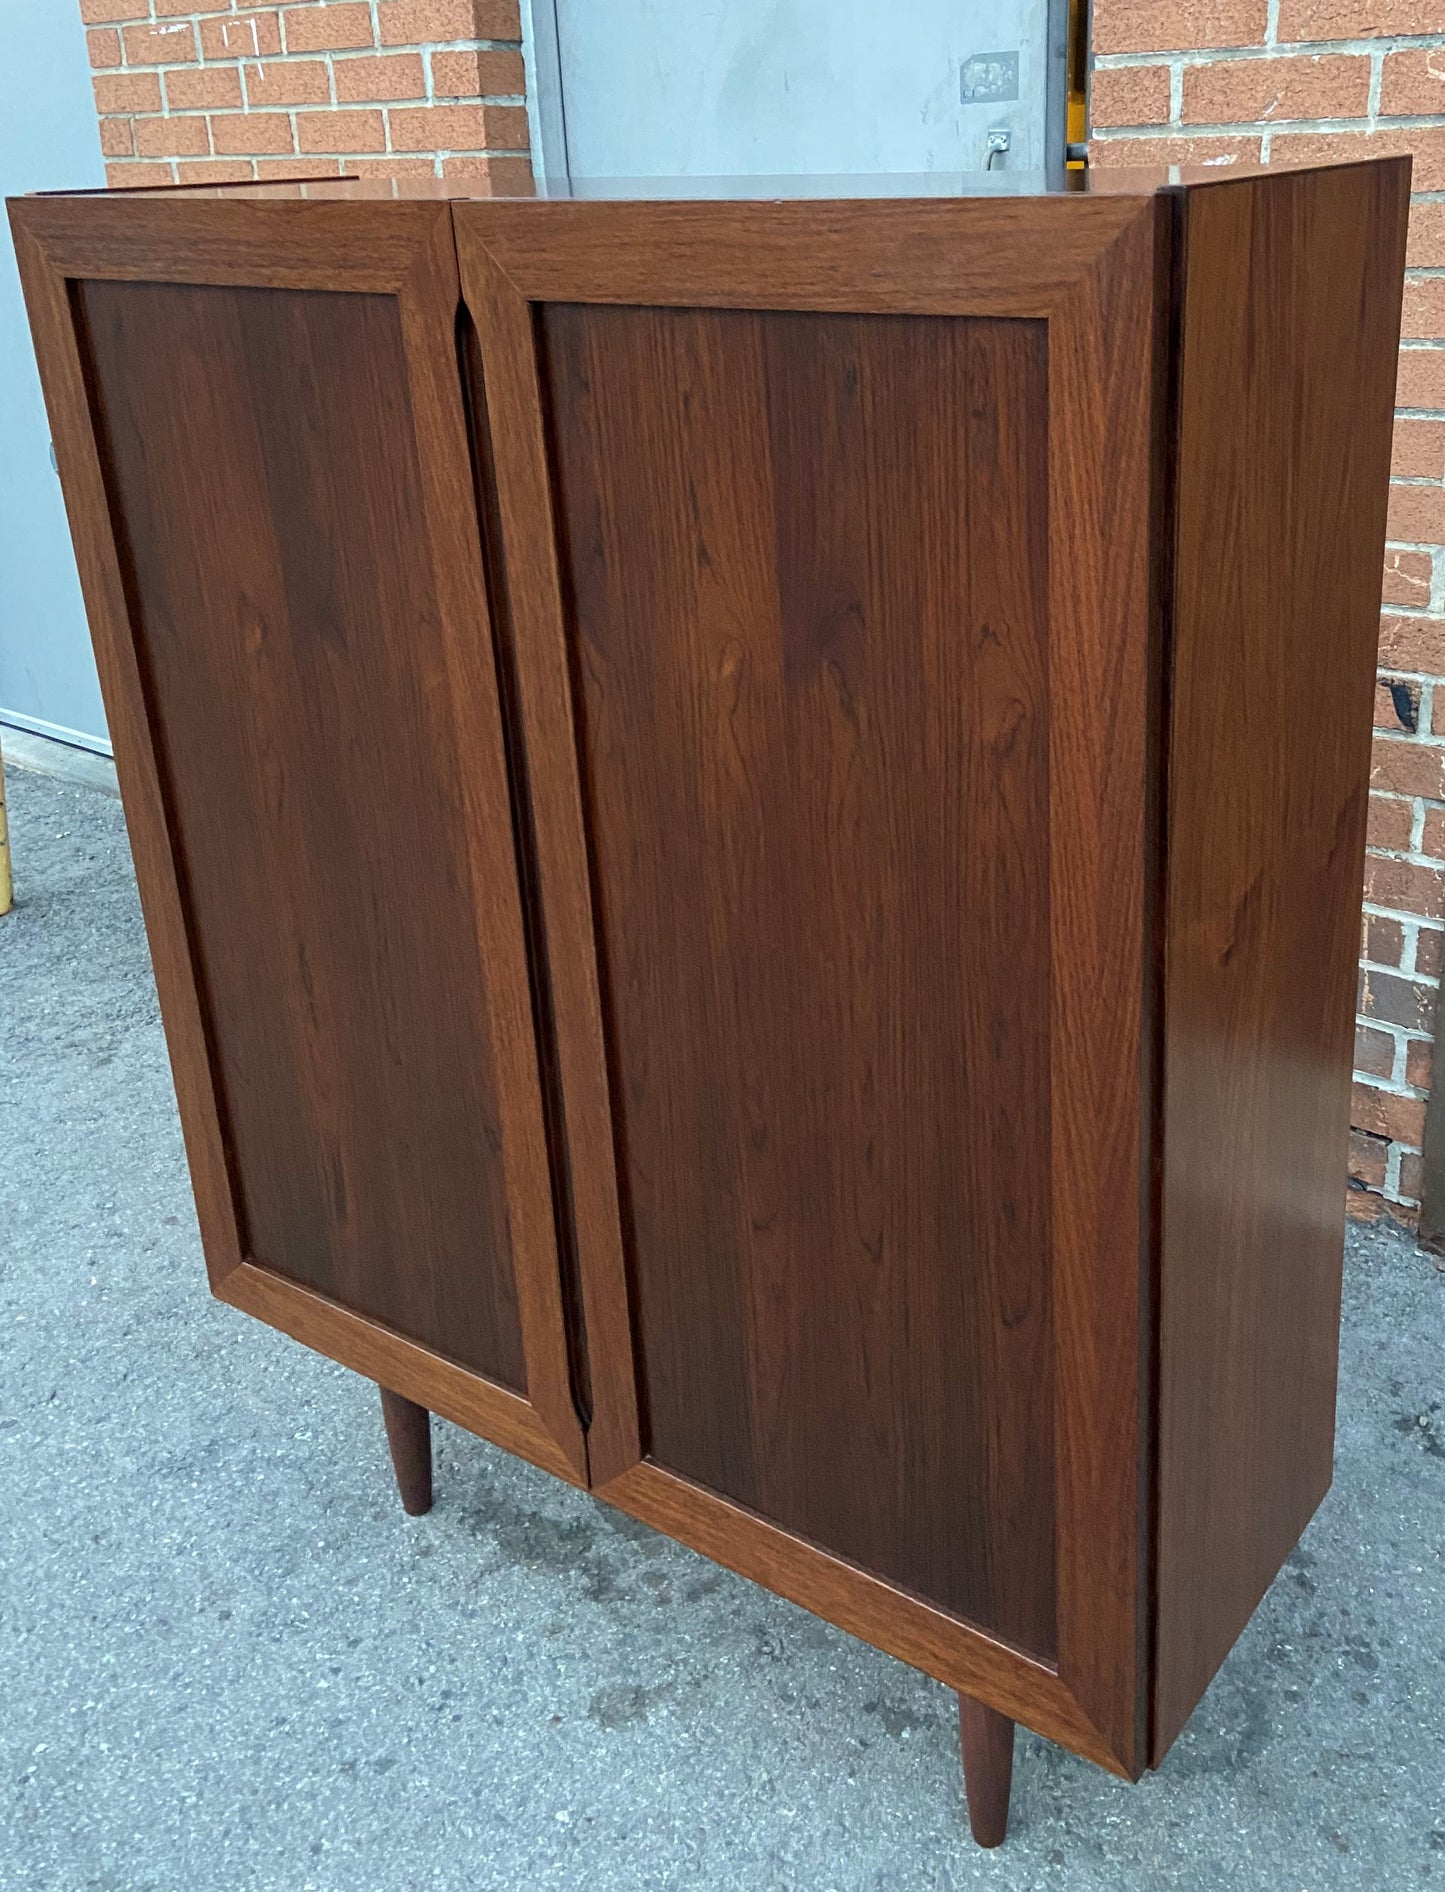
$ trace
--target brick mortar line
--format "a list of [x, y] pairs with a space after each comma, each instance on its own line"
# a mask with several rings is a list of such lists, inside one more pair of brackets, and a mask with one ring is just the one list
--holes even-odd
[[[1371, 1078], [1380, 1089], [1390, 1089], [1391, 1094], [1425, 1095], [1424, 1087], [1414, 1083], [1408, 1077], [1408, 1060], [1412, 1050], [1434, 1047], [1435, 1040], [1424, 1033], [1397, 1026], [1388, 1021], [1357, 1013], [1355, 1022], [1358, 1029], [1379, 1031], [1392, 1040], [1392, 1064], [1390, 1073], [1386, 1075], [1360, 1069], [1361, 1082]], [[1401, 1087], [1398, 1092], [1393, 1089], [1397, 1084]]]
[[[1411, 1101], [1427, 1101], [1430, 1093], [1406, 1082], [1380, 1076], [1374, 1073], [1356, 1071], [1355, 1080], [1388, 1096], [1402, 1097]], [[1356, 1022], [1367, 1027], [1375, 1027], [1377, 1021], [1357, 1014]], [[1416, 1145], [1406, 1143], [1405, 1147], [1415, 1149]], [[1391, 1141], [1404, 1141], [1401, 1139], [1391, 1139]]]
[[[1392, 977], [1401, 978], [1427, 992], [1439, 992], [1439, 980], [1414, 969], [1412, 956], [1412, 966], [1392, 966], [1361, 960], [1359, 969], [1365, 974], [1387, 974]], [[1423, 1025], [1414, 1035], [1433, 1045], [1436, 1041], [1435, 1034]], [[1378, 915], [1373, 917], [1394, 917]], [[1369, 1020], [1372, 1024], [1379, 1021]]]
[[1328, 56], [1342, 53], [1363, 56], [1445, 48], [1445, 32], [1416, 35], [1391, 35], [1311, 41], [1296, 41], [1214, 48], [1180, 47], [1128, 52], [1096, 53], [1091, 61], [1095, 70], [1116, 70], [1173, 63], [1189, 66], [1276, 61], [1282, 58]]
[[[336, 59], [382, 58], [416, 53], [428, 55], [439, 52], [498, 51], [521, 51], [521, 40], [473, 39], [459, 40], [425, 40], [393, 46], [358, 47], [265, 53], [229, 50], [214, 56], [200, 50], [195, 58], [182, 61], [129, 63], [122, 38], [120, 65], [92, 68], [92, 76], [107, 76], [120, 72], [135, 73], [206, 70], [211, 71], [249, 64], [274, 65], [326, 62]], [[208, 20], [226, 19], [224, 15], [211, 15]]]
[[[1431, 975], [1403, 964], [1396, 966], [1382, 966], [1372, 965], [1372, 970], [1388, 973], [1392, 976], [1431, 992], [1439, 991], [1440, 983], [1439, 975]], [[1369, 910], [1373, 917], [1403, 922], [1408, 919], [1427, 926], [1431, 924], [1427, 917], [1416, 911], [1408, 910], [1402, 913], [1399, 909], [1377, 909], [1372, 906]], [[1433, 1036], [1424, 1025], [1419, 1030]], [[1432, 930], [1440, 930], [1436, 924]]]
[[[1368, 843], [1367, 854], [1378, 859], [1390, 860], [1432, 870], [1438, 874], [1445, 870], [1445, 857], [1427, 854], [1416, 848], [1402, 850], [1392, 848], [1376, 843]], [[1421, 819], [1421, 809], [1427, 804], [1434, 805], [1428, 797], [1406, 797], [1389, 795], [1391, 801], [1403, 801], [1414, 809], [1416, 823]], [[1384, 799], [1386, 795], [1381, 791], [1373, 791]]]
[[[280, 104], [276, 103], [248, 104], [240, 106], [192, 106], [154, 110], [135, 108], [105, 112], [98, 115], [106, 120], [135, 120], [188, 119], [204, 116], [224, 118], [316, 111], [336, 113], [405, 109], [424, 110], [437, 106], [445, 110], [454, 104], [462, 107], [498, 105], [512, 107], [525, 104], [525, 99], [517, 95], [481, 94], [431, 101], [420, 95], [403, 98], [337, 101], [333, 98]], [[1445, 268], [1438, 273], [1445, 278]]]
[[[1376, 902], [1362, 902], [1362, 912], [1381, 918], [1385, 918], [1402, 922], [1409, 921], [1430, 926], [1432, 930], [1440, 930], [1438, 922], [1431, 922], [1430, 917], [1413, 910], [1386, 907]], [[1403, 968], [1385, 968], [1416, 983], [1438, 990], [1440, 983], [1439, 976], [1412, 971], [1407, 973]]]
[[[1363, 971], [1384, 974], [1424, 986], [1427, 982], [1426, 975], [1412, 975], [1401, 965], [1391, 965], [1361, 958], [1359, 968]], [[1404, 1032], [1415, 1041], [1434, 1043], [1434, 1037], [1423, 1029], [1415, 1030], [1395, 1025], [1389, 1021], [1372, 1018], [1364, 1022], [1392, 1032]]]
[[[1418, 909], [1390, 907], [1385, 901], [1369, 898], [1361, 888], [1362, 911], [1376, 912], [1379, 917], [1404, 918], [1439, 931], [1445, 923], [1445, 916], [1432, 916]], [[1420, 864], [1439, 870], [1443, 864], [1439, 859], [1431, 857]], [[1422, 974], [1421, 977], [1436, 977]], [[1367, 851], [1374, 854], [1374, 848]]]
[[306, 52], [281, 52], [273, 54], [229, 51], [217, 56], [202, 54], [195, 59], [132, 64], [126, 59], [123, 45], [120, 65], [92, 68], [92, 77], [108, 77], [119, 73], [134, 74], [230, 70], [252, 65], [268, 68], [288, 65], [342, 62], [413, 55], [430, 57], [437, 53], [484, 51], [520, 52], [520, 41], [471, 41], [426, 41], [382, 49], [353, 48]]
[[[1363, 1075], [1375, 1078], [1381, 1084], [1398, 1084], [1417, 1090], [1423, 1088], [1410, 1082], [1407, 1072], [1407, 1061], [1412, 1050], [1434, 1046], [1435, 1040], [1422, 1030], [1401, 1026], [1389, 1020], [1357, 1012], [1355, 1022], [1357, 1029], [1378, 1031], [1392, 1040], [1393, 1050], [1391, 1070], [1387, 1075], [1364, 1071]], [[1394, 969], [1375, 966], [1362, 966], [1361, 970], [1371, 976], [1400, 977]]]
[[[1402, 793], [1382, 788], [1373, 788], [1369, 791], [1371, 799], [1407, 807], [1412, 811], [1412, 833], [1415, 827], [1423, 827], [1424, 818], [1431, 808], [1437, 805], [1429, 797]], [[1427, 855], [1423, 863], [1438, 869], [1445, 866], [1445, 857]], [[1388, 855], [1394, 851], [1372, 841], [1368, 846], [1369, 853]], [[1411, 849], [1415, 854], [1423, 854], [1422, 850], [1412, 838]]]
[[1399, 967], [1382, 966], [1378, 969], [1401, 973], [1418, 981], [1438, 988], [1440, 977], [1419, 969], [1419, 948], [1421, 935], [1425, 932], [1440, 933], [1443, 927], [1439, 921], [1431, 921], [1418, 914], [1402, 916], [1387, 913], [1374, 902], [1362, 899], [1362, 917], [1388, 918], [1399, 923], [1402, 931], [1402, 958]]
[[[1259, 137], [1267, 143], [1273, 135], [1359, 136], [1390, 135], [1397, 130], [1438, 129], [1445, 125], [1445, 115], [1433, 115], [1427, 120], [1407, 123], [1404, 119], [1367, 119], [1363, 117], [1348, 121], [1280, 120], [1257, 120], [1202, 124], [1176, 119], [1094, 128], [1090, 134], [1090, 143], [1105, 143], [1140, 137]], [[1412, 192], [1411, 203], [1433, 203], [1441, 200], [1441, 192]]]
[[1408, 1077], [1399, 1075], [1399, 1068], [1406, 1064], [1412, 1050], [1417, 1047], [1430, 1047], [1433, 1051], [1434, 1041], [1419, 1034], [1410, 1034], [1384, 1021], [1358, 1014], [1355, 1022], [1360, 1029], [1379, 1031], [1391, 1041], [1392, 1068], [1390, 1074], [1381, 1074], [1358, 1067], [1356, 1075], [1359, 1082], [1373, 1082], [1373, 1086], [1388, 1095], [1424, 1098], [1430, 1094], [1422, 1087], [1409, 1081]]
[[1091, 142], [1104, 143], [1145, 133], [1151, 136], [1167, 135], [1179, 137], [1298, 135], [1388, 135], [1396, 132], [1445, 129], [1445, 112], [1432, 114], [1404, 114], [1372, 119], [1362, 115], [1350, 118], [1284, 119], [1195, 122], [1156, 121], [1147, 125], [1103, 127], [1091, 129]]
[[1366, 112], [1371, 121], [1379, 118], [1383, 87], [1385, 56], [1384, 50], [1376, 49], [1369, 56], [1370, 73], [1367, 91]]
[[1433, 1048], [1434, 1041], [1416, 1034], [1407, 1035], [1403, 1029], [1358, 1013], [1355, 1020], [1357, 1028], [1379, 1031], [1391, 1039], [1391, 1073], [1383, 1075], [1356, 1067], [1352, 1073], [1356, 1082], [1369, 1084], [1386, 1095], [1411, 1097], [1417, 1099], [1428, 1098], [1429, 1093], [1410, 1083], [1405, 1073], [1411, 1045], [1429, 1045]]
[[[1445, 916], [1434, 918], [1417, 913], [1400, 914], [1386, 909], [1378, 902], [1366, 897], [1362, 899], [1362, 913], [1376, 917], [1400, 919], [1407, 929], [1413, 928], [1445, 934]], [[1438, 983], [1440, 975], [1421, 971], [1417, 976], [1431, 983]]]

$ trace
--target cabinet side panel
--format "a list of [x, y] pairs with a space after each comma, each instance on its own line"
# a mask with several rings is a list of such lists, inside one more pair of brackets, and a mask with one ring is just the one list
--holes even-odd
[[648, 1445], [653, 1461], [1047, 1659], [1056, 1649], [1049, 1074], [1048, 340], [1042, 321], [549, 306], [542, 312], [605, 988], [604, 997]]
[[74, 288], [169, 820], [247, 1257], [514, 1389], [525, 1384], [487, 1003], [466, 864], [465, 801], [436, 577], [431, 569], [400, 315], [390, 296], [92, 281]]
[[1157, 1552], [1157, 1629], [1153, 1759], [1167, 1750], [1329, 1486], [1331, 1476], [1355, 973], [1409, 161], [1209, 184], [1186, 194], [1177, 481], [1177, 533], [1169, 754]]

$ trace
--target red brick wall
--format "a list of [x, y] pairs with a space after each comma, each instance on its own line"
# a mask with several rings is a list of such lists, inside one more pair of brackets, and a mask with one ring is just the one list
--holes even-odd
[[531, 174], [518, 0], [307, 0], [293, 5], [233, 6], [230, 0], [82, 0], [108, 179], [114, 187], [350, 172], [458, 174], [511, 190]]
[[1415, 1213], [1445, 913], [1445, 438], [1445, 0], [1095, 0], [1090, 108], [1094, 164], [1270, 162], [1408, 150], [1414, 154], [1414, 187], [1381, 636], [1375, 760], [1364, 898], [1350, 1205], [1355, 1214]]

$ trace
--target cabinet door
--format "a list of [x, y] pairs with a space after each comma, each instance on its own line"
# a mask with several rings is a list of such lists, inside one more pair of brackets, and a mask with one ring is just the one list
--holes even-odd
[[218, 1294], [568, 1476], [586, 1475], [582, 1432], [571, 1394], [504, 744], [455, 345], [456, 266], [446, 206], [282, 201], [256, 198], [28, 202], [15, 207], [19, 249], [120, 768], [212, 1281]]
[[1156, 210], [1152, 202], [1057, 198], [1027, 202], [458, 205], [459, 256], [479, 339], [529, 783], [590, 1358], [593, 1478], [615, 1502], [1046, 1732], [1127, 1771], [1142, 1764], [1143, 1017]]

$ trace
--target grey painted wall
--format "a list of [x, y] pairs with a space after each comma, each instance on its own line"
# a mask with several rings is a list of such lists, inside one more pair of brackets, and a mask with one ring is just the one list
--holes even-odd
[[[566, 165], [575, 180], [680, 175], [961, 172], [984, 168], [990, 129], [1007, 130], [1011, 143], [998, 168], [1028, 172], [1059, 161], [1063, 152], [1048, 149], [1048, 88], [1062, 84], [1064, 5], [1027, 0], [757, 0], [531, 0], [532, 48], [546, 143], [547, 86], [560, 84]], [[558, 168], [555, 151], [547, 151], [547, 170]]]
[[[108, 752], [109, 742], [58, 481], [50, 463], [49, 436], [8, 228], [0, 239], [0, 720]], [[5, 29], [5, 56], [0, 61], [0, 195], [104, 184], [104, 174], [84, 33], [77, 0], [0, 0]]]

